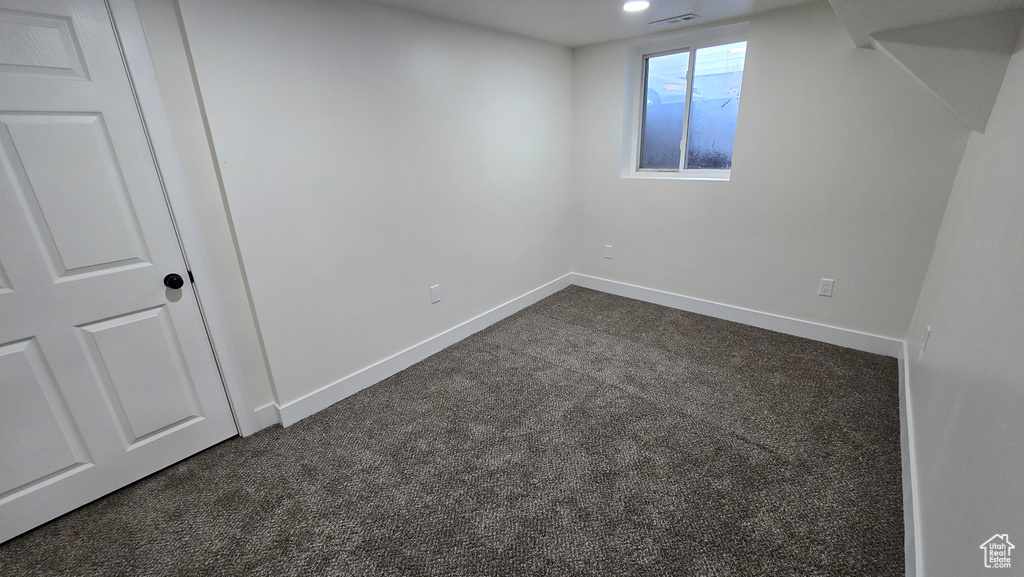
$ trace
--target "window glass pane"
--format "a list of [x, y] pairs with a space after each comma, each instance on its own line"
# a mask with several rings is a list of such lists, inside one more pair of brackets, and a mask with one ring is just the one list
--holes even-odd
[[680, 165], [681, 149], [680, 144], [683, 138], [687, 89], [687, 75], [689, 63], [689, 51], [647, 58], [646, 64], [644, 120], [642, 130], [640, 168], [678, 170]]
[[698, 49], [695, 55], [693, 87], [688, 133], [686, 169], [730, 169], [732, 164], [733, 145], [737, 119], [743, 68], [745, 59], [746, 41], [730, 44]]

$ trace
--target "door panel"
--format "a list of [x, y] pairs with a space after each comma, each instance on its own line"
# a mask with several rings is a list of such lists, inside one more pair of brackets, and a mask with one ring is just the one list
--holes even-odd
[[[34, 338], [0, 347], [0, 374], [4, 375], [5, 385], [0, 392], [0, 436], [4, 441], [0, 446], [0, 463], [21, 463], [21, 467], [5, 467], [0, 470], [0, 501], [40, 481], [87, 463], [88, 459], [81, 436], [69, 414], [63, 397], [56, 386], [50, 369]], [[32, 431], [32, 435], [25, 435], [24, 431]]]
[[163, 276], [174, 271], [187, 277], [187, 270], [108, 9], [103, 0], [0, 0], [0, 299], [0, 542], [236, 434], [235, 427], [192, 286], [173, 291], [164, 287]]
[[85, 68], [77, 44], [72, 36], [69, 20], [58, 17], [5, 10], [0, 13], [0, 37], [5, 39], [0, 46], [0, 73], [7, 72], [85, 78]]
[[84, 332], [91, 366], [101, 382], [127, 448], [178, 425], [202, 416], [197, 397], [177, 336], [166, 307], [161, 306], [80, 327]]
[[4, 270], [2, 261], [0, 264], [0, 295], [1, 295], [7, 292], [11, 292], [11, 286], [9, 281]]
[[61, 278], [113, 268], [145, 263], [149, 260], [141, 237], [139, 224], [132, 209], [101, 116], [77, 115], [34, 115], [22, 116], [0, 115], [0, 131], [0, 147], [3, 151], [5, 175], [19, 190], [22, 206], [28, 206], [50, 258], [50, 268]]

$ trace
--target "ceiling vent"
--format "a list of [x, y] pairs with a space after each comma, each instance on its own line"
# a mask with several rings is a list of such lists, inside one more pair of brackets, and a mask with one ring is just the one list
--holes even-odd
[[698, 15], [690, 13], [649, 22], [649, 25], [654, 26], [659, 26], [679, 24], [696, 19]]

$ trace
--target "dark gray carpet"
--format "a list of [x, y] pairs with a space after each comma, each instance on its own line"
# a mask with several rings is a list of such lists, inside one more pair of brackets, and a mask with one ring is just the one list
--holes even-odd
[[560, 575], [640, 576], [645, 575], [887, 576], [904, 574], [897, 365], [895, 360], [572, 287], [288, 429], [274, 427], [247, 439], [232, 439], [1, 546], [0, 575]]

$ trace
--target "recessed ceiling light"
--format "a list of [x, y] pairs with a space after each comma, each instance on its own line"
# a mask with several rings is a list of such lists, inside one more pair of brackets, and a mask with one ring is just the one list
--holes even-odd
[[628, 0], [623, 6], [623, 10], [630, 12], [641, 11], [649, 8], [650, 2], [646, 0]]

